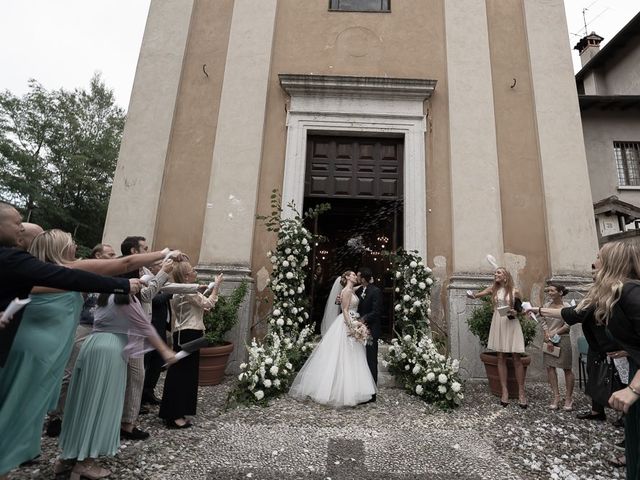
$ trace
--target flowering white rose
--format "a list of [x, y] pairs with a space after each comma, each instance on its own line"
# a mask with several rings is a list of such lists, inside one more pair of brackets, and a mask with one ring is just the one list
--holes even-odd
[[263, 383], [266, 388], [270, 388], [272, 384], [271, 380], [269, 379], [265, 379]]
[[428, 267], [425, 268], [426, 273], [430, 274], [431, 272], [432, 274], [432, 269]]
[[461, 389], [461, 384], [457, 382], [453, 382], [451, 386], [451, 390], [455, 393], [458, 393]]
[[281, 383], [282, 382], [278, 379], [275, 379], [273, 382], [274, 387], [279, 388]]
[[295, 295], [295, 292], [292, 288], [291, 290], [290, 288], [289, 293], [291, 296]]
[[409, 364], [408, 366], [407, 364], [405, 367], [405, 370], [409, 370], [410, 368]]
[[291, 363], [286, 363], [285, 366], [287, 369], [291, 370], [293, 368]]
[[302, 287], [298, 287], [297, 289], [297, 293], [299, 294], [303, 293], [303, 289]]
[[459, 361], [458, 359], [454, 359], [452, 362], [452, 369], [454, 372], [454, 373], [458, 371], [459, 369]]
[[275, 309], [273, 312], [273, 316], [277, 316], [276, 317], [281, 315], [281, 311], [279, 309]]
[[439, 394], [445, 394], [447, 390], [446, 386], [442, 385], [438, 386], [438, 388]]
[[264, 398], [264, 392], [262, 390], [258, 390], [254, 392], [254, 396], [255, 396], [257, 400], [260, 400]]
[[277, 258], [274, 254], [274, 256], [271, 256], [270, 261], [275, 264], [277, 262]]
[[406, 303], [407, 302], [411, 300], [411, 297], [408, 295], [406, 293], [403, 297], [403, 299]]
[[412, 304], [416, 307], [420, 307], [422, 305], [421, 301], [417, 300]]
[[427, 278], [426, 281], [426, 282], [428, 285], [432, 285], [433, 284], [433, 280], [431, 278]]
[[435, 377], [435, 374], [432, 372], [428, 372], [427, 375], [427, 380], [431, 382], [434, 381]]
[[291, 319], [287, 319], [286, 324], [289, 326], [293, 325], [293, 323]]
[[424, 282], [420, 282], [418, 285], [420, 289], [424, 289], [422, 290], [426, 289], [426, 284]]
[[311, 249], [308, 245], [305, 247], [306, 252], [309, 252]]
[[303, 314], [305, 318], [306, 319], [310, 318], [309, 317], [308, 313], [304, 312], [304, 314]]
[[413, 368], [412, 373], [415, 375], [419, 373], [421, 369], [422, 368], [418, 365], [417, 365]]
[[398, 287], [396, 287], [395, 290], [396, 293], [399, 293], [400, 292], [400, 288]]
[[286, 278], [288, 279], [292, 279], [294, 276], [295, 275], [291, 272], [287, 272], [286, 274]]
[[441, 373], [438, 377], [438, 379], [439, 383], [443, 384], [447, 383], [448, 379], [448, 378], [445, 374]]
[[422, 395], [424, 391], [423, 387], [421, 385], [417, 385], [415, 389], [416, 394], [418, 395]]
[[241, 369], [246, 369], [247, 365], [246, 363], [241, 363], [239, 367]]
[[432, 313], [430, 308], [428, 308], [426, 314], [428, 315], [426, 316], [431, 316], [431, 312]]
[[292, 307], [292, 312], [293, 314], [297, 314], [298, 312], [298, 310], [295, 306], [293, 309]]
[[412, 277], [410, 280], [410, 284], [412, 285], [416, 285], [417, 283], [417, 281], [415, 277]]
[[399, 272], [396, 272], [395, 276], [397, 277], [395, 278], [400, 278], [402, 276], [401, 272], [397, 271]]
[[271, 365], [273, 363], [273, 359], [271, 357], [267, 357], [264, 362], [267, 365]]
[[411, 341], [412, 337], [409, 335], [405, 335], [403, 339], [406, 343], [407, 342]]
[[290, 248], [286, 248], [285, 250], [285, 254], [289, 255], [290, 253], [291, 255], [291, 250]]
[[417, 266], [417, 262], [413, 261], [410, 262], [410, 267], [412, 268], [416, 268]]
[[285, 322], [284, 321], [282, 318], [278, 318], [276, 322], [277, 325], [279, 326], [283, 326]]
[[289, 261], [285, 260], [282, 262], [282, 266], [285, 267], [289, 267]]
[[279, 370], [279, 368], [275, 365], [274, 365], [270, 368], [269, 372], [274, 376], [278, 374]]
[[282, 306], [285, 308], [287, 308], [289, 306], [288, 303], [284, 302]]
[[407, 357], [406, 353], [402, 353], [401, 356], [403, 359], [406, 359]]
[[422, 267], [423, 265], [424, 267], [424, 263], [423, 261], [419, 261], [418, 264], [418, 265]]
[[247, 376], [246, 373], [241, 373], [240, 375], [239, 373], [238, 379], [239, 381], [243, 381], [246, 377]]
[[308, 244], [308, 240], [305, 238], [303, 238], [301, 243], [304, 245], [307, 245]]
[[294, 261], [295, 259], [296, 258], [292, 255], [289, 255], [287, 258], [288, 261]]

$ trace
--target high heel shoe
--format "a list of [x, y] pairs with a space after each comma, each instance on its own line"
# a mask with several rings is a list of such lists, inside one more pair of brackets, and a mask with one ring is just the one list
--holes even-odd
[[509, 402], [505, 402], [501, 400], [500, 401], [500, 405], [503, 407], [507, 407], [509, 404]]
[[71, 472], [69, 480], [80, 480], [84, 478], [90, 480], [98, 480], [110, 476], [112, 472], [95, 464], [76, 464]]

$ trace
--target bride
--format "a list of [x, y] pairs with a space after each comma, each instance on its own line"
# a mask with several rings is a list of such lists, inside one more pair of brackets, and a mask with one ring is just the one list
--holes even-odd
[[[359, 299], [354, 292], [354, 287], [357, 283], [357, 275], [352, 271], [347, 271], [337, 279], [327, 301], [322, 327], [323, 338], [304, 365], [293, 382], [289, 394], [293, 397], [301, 400], [309, 398], [318, 403], [335, 407], [352, 406], [368, 401], [376, 392], [376, 385], [367, 364], [365, 345], [356, 341], [348, 335], [349, 331], [347, 324], [357, 313]], [[342, 311], [337, 317], [327, 313], [338, 310], [334, 304], [340, 284], [343, 288], [340, 294]]]

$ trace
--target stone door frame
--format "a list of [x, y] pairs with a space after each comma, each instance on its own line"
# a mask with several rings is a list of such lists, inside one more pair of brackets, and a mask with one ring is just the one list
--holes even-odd
[[[425, 145], [426, 117], [424, 113], [424, 102], [432, 95], [436, 84], [436, 80], [280, 74], [280, 85], [291, 96], [287, 116], [287, 137], [282, 195], [283, 205], [293, 200], [298, 209], [303, 206], [307, 143], [307, 136], [314, 133], [331, 134], [353, 134], [383, 136], [402, 136], [404, 140], [403, 174], [404, 194], [404, 247], [409, 250], [416, 250], [425, 258], [427, 250], [426, 205], [426, 150]], [[293, 213], [285, 209], [283, 216], [289, 216]]]

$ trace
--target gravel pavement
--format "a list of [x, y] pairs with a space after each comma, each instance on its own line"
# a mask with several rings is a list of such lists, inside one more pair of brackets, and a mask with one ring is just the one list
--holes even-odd
[[[549, 388], [545, 383], [527, 385], [530, 407], [524, 411], [514, 403], [503, 409], [489, 392], [485, 382], [467, 382], [464, 407], [452, 412], [443, 412], [396, 388], [382, 387], [377, 402], [352, 408], [336, 410], [308, 402], [302, 403], [286, 397], [274, 401], [268, 408], [246, 407], [224, 410], [225, 399], [235, 379], [228, 378], [221, 386], [199, 388], [199, 415], [193, 419], [194, 427], [186, 430], [169, 430], [163, 427], [155, 406], [150, 414], [141, 416], [141, 427], [151, 433], [151, 439], [137, 442], [125, 441], [117, 457], [101, 460], [101, 464], [114, 472], [110, 479], [284, 479], [427, 479], [434, 480], [457, 479], [569, 479], [605, 479], [624, 478], [624, 470], [608, 466], [605, 460], [616, 454], [613, 444], [622, 439], [622, 430], [610, 424], [616, 417], [610, 410], [608, 422], [577, 420], [574, 412], [548, 410]], [[53, 478], [52, 467], [57, 451], [57, 440], [43, 437], [43, 453], [36, 461], [13, 472], [11, 479]], [[585, 408], [589, 400], [579, 391], [574, 404]]]

